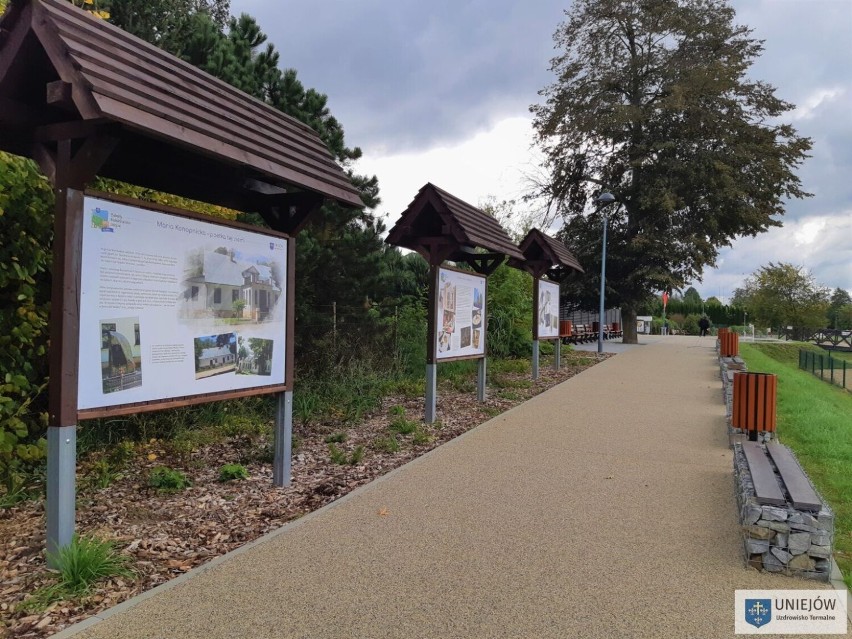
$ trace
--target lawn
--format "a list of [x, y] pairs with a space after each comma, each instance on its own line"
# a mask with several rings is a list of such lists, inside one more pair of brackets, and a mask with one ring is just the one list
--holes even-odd
[[819, 491], [835, 511], [835, 557], [843, 573], [847, 587], [852, 588], [852, 394], [821, 381], [807, 372], [798, 370], [798, 350], [802, 344], [746, 344], [740, 343], [741, 355], [748, 365], [749, 371], [775, 373], [778, 377], [777, 429], [780, 441], [792, 448]]

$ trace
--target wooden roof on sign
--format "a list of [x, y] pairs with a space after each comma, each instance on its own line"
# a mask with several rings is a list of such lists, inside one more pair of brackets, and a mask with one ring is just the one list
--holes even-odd
[[166, 52], [80, 10], [65, 0], [13, 0], [0, 26], [0, 148], [35, 158], [50, 175], [50, 155], [58, 139], [101, 140], [100, 144], [90, 143], [88, 151], [101, 161], [96, 174], [248, 211], [277, 198], [282, 205], [299, 194], [332, 199], [345, 206], [362, 207], [360, 197], [319, 136], [308, 126]]
[[562, 242], [544, 233], [538, 229], [532, 228], [519, 245], [519, 249], [523, 254], [525, 259], [521, 261], [510, 258], [509, 265], [529, 272], [537, 278], [551, 271], [552, 275], [557, 276], [560, 270], [573, 270], [583, 273], [583, 269], [576, 257], [572, 254]]
[[[445, 260], [468, 262], [475, 265], [487, 257], [498, 261], [481, 269], [489, 272], [507, 257], [523, 260], [523, 255], [500, 224], [493, 217], [432, 184], [427, 182], [419, 191], [412, 202], [388, 234], [387, 243], [417, 251], [433, 264], [439, 264]], [[475, 249], [483, 249], [486, 253], [477, 253]]]

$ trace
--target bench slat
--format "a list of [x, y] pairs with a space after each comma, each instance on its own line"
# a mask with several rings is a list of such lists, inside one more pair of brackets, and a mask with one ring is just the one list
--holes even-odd
[[810, 483], [788, 448], [780, 444], [768, 443], [766, 447], [781, 476], [796, 509], [817, 512], [821, 509], [820, 500]]
[[758, 503], [766, 505], [784, 505], [786, 501], [777, 482], [773, 469], [762, 447], [756, 442], [743, 442], [743, 449], [751, 474]]

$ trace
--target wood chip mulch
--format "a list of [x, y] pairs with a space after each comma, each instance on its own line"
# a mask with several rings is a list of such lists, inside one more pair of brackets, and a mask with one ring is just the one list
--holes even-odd
[[[443, 387], [439, 390], [438, 425], [424, 426], [422, 397], [386, 397], [381, 408], [356, 425], [330, 422], [307, 425], [296, 423], [291, 485], [286, 488], [273, 488], [267, 435], [242, 435], [179, 455], [165, 442], [155, 440], [135, 445], [131, 460], [107, 488], [92, 487], [93, 468], [105, 453], [91, 455], [78, 463], [77, 531], [114, 541], [123, 554], [130, 556], [135, 578], [113, 578], [97, 584], [87, 595], [73, 600], [56, 602], [41, 611], [25, 604], [34, 592], [57, 581], [45, 564], [45, 521], [43, 501], [26, 501], [0, 511], [0, 637], [44, 638], [203, 564], [334, 500], [578, 373], [608, 356], [594, 353], [568, 353], [559, 372], [543, 367], [538, 381], [529, 382], [529, 373], [489, 374], [488, 400], [479, 404], [474, 393], [462, 393]], [[401, 447], [398, 452], [384, 452], [376, 442], [388, 435], [392, 407], [403, 406], [406, 419], [418, 422], [430, 441], [414, 444], [413, 435], [396, 435]], [[178, 493], [163, 493], [148, 487], [148, 474], [157, 465], [183, 470], [193, 485]], [[349, 456], [359, 446], [364, 446], [364, 459], [353, 465], [332, 463], [326, 438], [343, 431], [347, 439], [334, 445]], [[248, 480], [218, 482], [219, 467], [225, 462], [243, 463], [249, 471]]]

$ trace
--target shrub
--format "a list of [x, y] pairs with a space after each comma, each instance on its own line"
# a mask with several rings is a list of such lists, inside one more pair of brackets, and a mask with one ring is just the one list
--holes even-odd
[[20, 481], [19, 475], [27, 472], [44, 459], [46, 447], [43, 437], [47, 424], [47, 352], [51, 254], [49, 250], [53, 231], [53, 193], [47, 180], [38, 171], [34, 162], [0, 152], [0, 215], [3, 227], [3, 240], [0, 244], [0, 352], [4, 353], [0, 361], [0, 479], [9, 494]]
[[333, 443], [340, 443], [344, 442], [347, 438], [346, 433], [342, 432], [338, 432], [325, 437], [324, 441], [328, 444]]
[[190, 486], [191, 482], [183, 472], [163, 466], [153, 468], [149, 476], [149, 485], [157, 489], [162, 492], [174, 492], [182, 490]]
[[683, 321], [681, 328], [683, 332], [688, 335], [700, 335], [700, 327], [698, 323], [701, 317], [697, 315], [688, 315]]
[[243, 480], [248, 478], [249, 474], [245, 466], [238, 464], [230, 463], [232, 464], [226, 464], [221, 467], [219, 473], [219, 481], [224, 482], [236, 480]]

